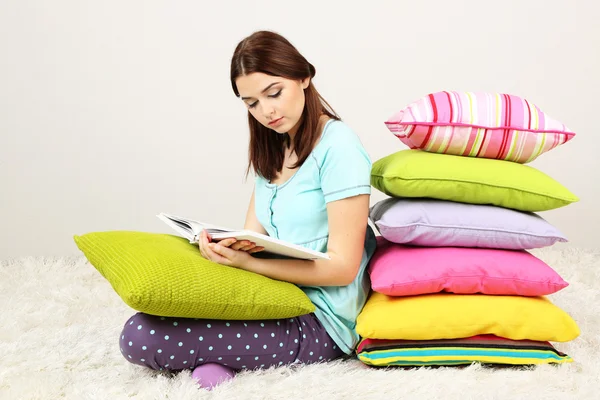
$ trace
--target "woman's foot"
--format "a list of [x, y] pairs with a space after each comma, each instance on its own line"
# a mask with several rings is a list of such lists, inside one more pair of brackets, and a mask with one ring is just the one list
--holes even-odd
[[217, 363], [208, 363], [195, 367], [192, 373], [192, 378], [203, 388], [210, 390], [217, 385], [232, 379], [235, 375], [235, 370]]

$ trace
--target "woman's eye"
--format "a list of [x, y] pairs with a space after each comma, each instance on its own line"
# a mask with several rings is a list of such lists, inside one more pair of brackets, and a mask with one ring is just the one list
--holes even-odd
[[[270, 95], [267, 97], [275, 98], [279, 97], [281, 94], [282, 90], [279, 90], [278, 92], [272, 95]], [[258, 101], [257, 101], [253, 103], [248, 105], [249, 108], [255, 108], [258, 103]]]

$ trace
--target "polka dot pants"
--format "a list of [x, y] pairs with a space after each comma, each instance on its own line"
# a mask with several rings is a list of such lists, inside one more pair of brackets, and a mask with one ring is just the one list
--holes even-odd
[[254, 321], [230, 321], [159, 317], [137, 312], [126, 322], [120, 337], [120, 350], [124, 357], [130, 362], [158, 370], [175, 370], [192, 369], [199, 365], [210, 362], [225, 365], [236, 370], [265, 368], [293, 363], [297, 360], [303, 363], [312, 363], [332, 360], [345, 355], [331, 338], [313, 313], [294, 318], [274, 320]]

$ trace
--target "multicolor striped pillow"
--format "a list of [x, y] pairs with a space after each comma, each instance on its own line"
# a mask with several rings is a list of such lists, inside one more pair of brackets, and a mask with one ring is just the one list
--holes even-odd
[[444, 91], [431, 94], [412, 103], [392, 116], [385, 123], [389, 130], [405, 144], [411, 148], [437, 153], [496, 159], [525, 163], [531, 162], [540, 155], [572, 139], [575, 134], [563, 124], [549, 117], [540, 108], [521, 97], [506, 94], [459, 92]]
[[520, 365], [555, 364], [569, 363], [573, 361], [571, 357], [559, 351], [548, 342], [528, 340], [512, 340], [492, 335], [481, 335], [458, 339], [426, 340], [417, 341], [411, 340], [397, 340], [363, 339], [359, 344], [356, 351], [359, 360], [368, 365], [381, 367], [390, 366], [438, 366], [461, 365], [474, 363], [491, 364]]

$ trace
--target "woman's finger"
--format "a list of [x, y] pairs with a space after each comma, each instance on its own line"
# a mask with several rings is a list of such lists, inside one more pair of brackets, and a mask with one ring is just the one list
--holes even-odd
[[255, 243], [250, 243], [250, 244], [239, 249], [239, 250], [244, 251], [248, 251], [254, 248], [255, 247], [256, 247]]
[[233, 245], [229, 247], [234, 250], [239, 250], [244, 247], [251, 243], [250, 242], [246, 240], [241, 240], [243, 241], [238, 241]]
[[206, 253], [206, 249], [202, 240], [200, 240], [199, 243], [199, 250], [201, 255], [206, 259], [208, 258], [208, 257]]
[[215, 253], [211, 248], [212, 243], [208, 241], [210, 237], [206, 231], [202, 231], [204, 235], [203, 246], [202, 246], [204, 250], [204, 254], [206, 254], [206, 259], [220, 264], [227, 264], [228, 260], [219, 254]]
[[214, 243], [209, 246], [209, 250], [213, 253], [222, 258], [229, 263], [229, 259], [230, 260], [234, 259], [234, 255], [235, 251], [233, 249], [226, 247], [222, 247], [217, 244]]
[[238, 241], [234, 238], [226, 238], [228, 239], [224, 239], [218, 242], [218, 244], [225, 247], [229, 247], [235, 244]]
[[208, 247], [209, 243], [208, 236], [207, 232], [203, 230], [199, 241], [199, 246], [202, 256], [206, 259], [210, 260], [211, 256], [208, 251]]
[[207, 233], [205, 232], [207, 231], [203, 231], [202, 241], [204, 246], [203, 246], [205, 250], [207, 249], [210, 242], [211, 242]]
[[249, 250], [248, 251], [249, 255], [250, 254], [262, 251], [264, 250], [264, 247], [260, 246], [255, 246], [255, 247]]
[[212, 241], [212, 239], [210, 235], [205, 231], [207, 230], [202, 230], [200, 237], [200, 241], [201, 241], [206, 245]]
[[199, 248], [201, 256], [206, 259], [207, 257], [201, 245]]
[[229, 264], [229, 260], [221, 255], [212, 250], [212, 245], [216, 245], [211, 243], [211, 245], [208, 245], [207, 244], [206, 251], [209, 260], [220, 264], [227, 265]]

